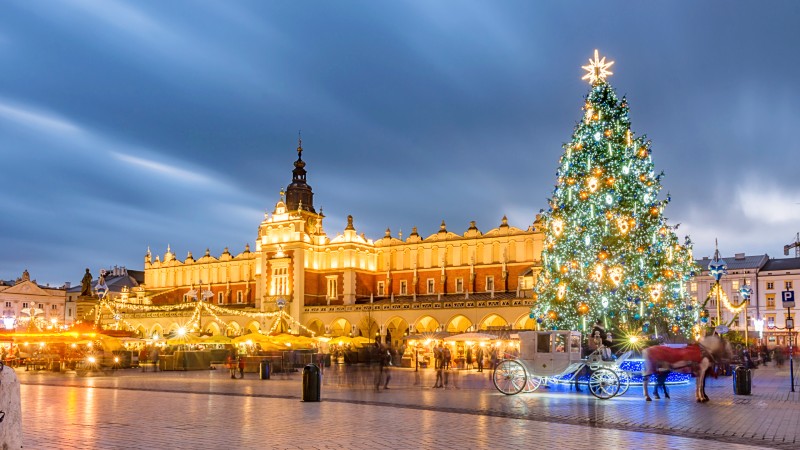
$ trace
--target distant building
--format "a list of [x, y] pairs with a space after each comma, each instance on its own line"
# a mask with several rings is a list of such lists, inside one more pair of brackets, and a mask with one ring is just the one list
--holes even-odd
[[[765, 254], [747, 256], [743, 253], [738, 253], [731, 257], [722, 257], [727, 266], [727, 274], [722, 277], [721, 285], [730, 302], [734, 305], [740, 304], [742, 300], [739, 290], [743, 285], [750, 285], [753, 291], [747, 310], [748, 332], [751, 338], [757, 337], [755, 320], [763, 320], [763, 343], [772, 346], [779, 345], [788, 346], [788, 330], [785, 331], [787, 311], [782, 305], [782, 291], [793, 291], [800, 281], [800, 258], [792, 258], [774, 259]], [[712, 259], [706, 257], [696, 261], [703, 271], [690, 282], [690, 291], [699, 304], [703, 304], [716, 280], [708, 273], [708, 266]], [[745, 325], [743, 312], [735, 315], [721, 305], [722, 323], [728, 323], [733, 320], [731, 329], [743, 332]], [[717, 309], [716, 299], [712, 298], [707, 305], [710, 322], [716, 323]], [[800, 309], [796, 307], [790, 312], [795, 318]]]
[[0, 281], [0, 306], [2, 306], [2, 323], [0, 327], [8, 329], [27, 327], [31, 317], [42, 328], [56, 328], [65, 324], [69, 312], [66, 308], [66, 291], [64, 287], [56, 288], [37, 284], [35, 280], [31, 280], [29, 273], [26, 269], [20, 277], [13, 281]]
[[[534, 276], [539, 267], [543, 236], [534, 223], [524, 228], [515, 228], [503, 217], [495, 228], [482, 232], [473, 221], [463, 233], [453, 233], [442, 220], [437, 232], [425, 237], [419, 235], [415, 226], [406, 238], [387, 229], [383, 238], [372, 240], [357, 232], [353, 217], [349, 215], [346, 228], [331, 238], [323, 228], [324, 214], [315, 209], [312, 189], [306, 180], [305, 161], [299, 144], [291, 182], [259, 226], [254, 249], [248, 244], [240, 254], [231, 254], [227, 248], [217, 258], [208, 251], [196, 260], [190, 252], [185, 259], [179, 260], [169, 247], [163, 257], [147, 252], [144, 263], [144, 300], [155, 305], [167, 305], [194, 300], [197, 290], [209, 293], [212, 304], [252, 311], [275, 311], [284, 299], [286, 311], [303, 326], [292, 330], [319, 334], [358, 335], [391, 339], [396, 344], [406, 332], [441, 331], [464, 331], [468, 329], [533, 329], [535, 324], [529, 317]], [[129, 313], [124, 316], [143, 336], [178, 328], [178, 317], [153, 318], [151, 314]], [[244, 329], [257, 330], [271, 325], [235, 316], [206, 321], [204, 332], [238, 334]]]
[[81, 298], [82, 285], [66, 288], [66, 296], [67, 312], [65, 321], [68, 325], [77, 322], [86, 322], [93, 323], [95, 319], [95, 308], [99, 301], [99, 294], [97, 288], [100, 276], [103, 275], [104, 281], [107, 291], [103, 293], [108, 299], [137, 303], [145, 303], [144, 290], [141, 286], [144, 280], [144, 271], [129, 270], [125, 267], [114, 266], [113, 268], [100, 270], [91, 282], [91, 286], [95, 294], [90, 298]]

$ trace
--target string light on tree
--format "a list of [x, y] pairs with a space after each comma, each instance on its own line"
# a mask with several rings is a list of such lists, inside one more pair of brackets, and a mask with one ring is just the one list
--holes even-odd
[[544, 243], [542, 251], [542, 270], [534, 288], [535, 304], [530, 314], [543, 329], [580, 329], [583, 324], [601, 318], [613, 328], [625, 327], [622, 332], [630, 330], [691, 332], [697, 311], [683, 286], [698, 270], [691, 257], [691, 241], [687, 238], [680, 243], [675, 232], [677, 227], [669, 225], [662, 214], [670, 198], [660, 199], [661, 175], [655, 175], [650, 141], [632, 131], [627, 101], [617, 98], [615, 90], [607, 83], [612, 62], [595, 51], [583, 78], [592, 84], [582, 106], [583, 120], [577, 124], [570, 141], [565, 146], [556, 177], [558, 183], [549, 201], [550, 209], [542, 212]]

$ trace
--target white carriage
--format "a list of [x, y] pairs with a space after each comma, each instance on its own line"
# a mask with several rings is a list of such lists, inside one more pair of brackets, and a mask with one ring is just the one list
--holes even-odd
[[576, 331], [527, 331], [519, 333], [519, 357], [504, 359], [499, 362], [493, 373], [493, 381], [496, 388], [505, 395], [512, 395], [521, 392], [533, 392], [548, 378], [560, 377], [571, 374], [576, 377], [583, 367], [588, 366], [591, 370], [588, 385], [590, 391], [596, 398], [607, 399], [626, 393], [630, 383], [630, 375], [619, 366], [629, 356], [629, 352], [612, 361], [603, 360], [601, 350], [596, 350], [584, 359], [581, 350], [581, 333]]

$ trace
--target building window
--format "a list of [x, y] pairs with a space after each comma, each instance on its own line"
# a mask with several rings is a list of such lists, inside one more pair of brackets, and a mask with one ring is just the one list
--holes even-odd
[[739, 289], [739, 281], [737, 280], [732, 280], [732, 291], [733, 289], [735, 291]]
[[5, 302], [5, 306], [8, 308], [10, 308], [12, 306], [11, 302]]
[[273, 268], [272, 275], [272, 295], [288, 295], [289, 289], [288, 266], [283, 267], [277, 267]]
[[792, 290], [793, 288], [793, 282], [791, 281], [785, 281], [785, 290]]
[[217, 298], [218, 304], [223, 304], [223, 292], [218, 292]]
[[334, 276], [327, 277], [327, 299], [336, 299], [338, 292], [338, 277]]
[[690, 290], [693, 292], [696, 292], [697, 290], [697, 283], [695, 282], [691, 282], [690, 286]]
[[243, 303], [243, 292], [241, 291], [237, 291], [237, 303]]
[[775, 314], [767, 314], [764, 319], [766, 324], [768, 328], [773, 328], [777, 325], [775, 322]]
[[377, 287], [378, 296], [385, 296], [385, 284], [382, 280], [381, 282], [378, 282]]
[[407, 295], [407, 282], [406, 280], [402, 280], [400, 283], [400, 295]]
[[435, 292], [435, 280], [433, 279], [427, 279], [427, 293], [430, 294], [434, 294]]
[[54, 304], [51, 305], [51, 310], [56, 310], [58, 309], [58, 305]]
[[68, 317], [72, 317], [72, 315], [71, 308], [68, 308], [67, 315]]
[[38, 304], [38, 308], [44, 310], [44, 304]]
[[734, 319], [733, 326], [734, 328], [738, 328], [739, 326], [739, 316], [738, 316]]
[[769, 308], [774, 309], [775, 305], [775, 294], [766, 294], [766, 307]]
[[464, 288], [463, 282], [463, 278], [457, 278], [456, 281], [456, 293], [462, 293]]
[[774, 283], [772, 282], [767, 282], [766, 285], [766, 289], [770, 290], [774, 289]]
[[183, 302], [188, 302], [188, 294], [184, 294], [183, 297]]
[[494, 292], [494, 281], [493, 276], [487, 276], [486, 279], [486, 291]]
[[29, 307], [29, 303], [27, 302], [23, 302], [22, 305], [23, 308], [27, 308]]

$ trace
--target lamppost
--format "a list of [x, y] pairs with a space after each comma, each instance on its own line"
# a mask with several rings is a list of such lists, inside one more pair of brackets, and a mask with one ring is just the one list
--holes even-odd
[[[752, 294], [753, 290], [749, 284], [746, 284], [740, 287], [739, 292], [743, 299], [743, 303], [747, 304]], [[748, 325], [747, 308], [746, 304], [744, 307], [744, 313], [745, 335], [745, 345], [747, 346], [749, 345], [748, 336]]]

